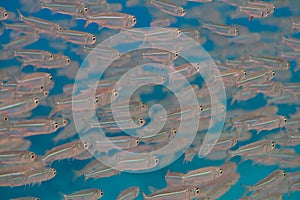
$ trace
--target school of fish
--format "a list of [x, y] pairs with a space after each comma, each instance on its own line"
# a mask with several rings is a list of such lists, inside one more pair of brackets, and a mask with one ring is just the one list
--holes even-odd
[[[58, 170], [62, 160], [85, 163], [83, 168], [71, 169], [73, 176], [68, 182], [75, 182], [69, 186], [73, 192], [66, 193], [59, 185], [52, 199], [85, 200], [107, 199], [128, 200], [138, 199], [153, 200], [189, 200], [235, 199], [227, 194], [237, 184], [242, 184], [242, 194], [238, 199], [271, 199], [300, 199], [300, 156], [299, 152], [300, 135], [300, 2], [291, 0], [129, 0], [123, 1], [93, 0], [21, 0], [14, 7], [8, 2], [0, 2], [0, 35], [10, 38], [1, 40], [0, 66], [0, 200], [4, 195], [19, 200], [36, 200], [44, 198], [22, 195], [13, 192], [18, 187], [29, 188], [36, 184], [40, 185], [64, 175]], [[119, 176], [127, 171], [149, 170], [172, 159], [172, 153], [167, 151], [163, 158], [154, 154], [142, 154], [157, 150], [169, 144], [176, 135], [185, 135], [177, 130], [181, 119], [188, 121], [193, 118], [199, 119], [198, 131], [193, 143], [184, 151], [182, 167], [187, 170], [179, 171], [166, 167], [164, 177], [165, 187], [158, 189], [156, 185], [147, 185], [148, 190], [142, 189], [135, 180], [131, 187], [118, 191], [108, 191], [95, 184], [93, 188], [85, 186], [84, 182], [104, 179], [108, 181], [114, 176]], [[176, 40], [182, 35], [188, 36], [204, 47], [214, 61], [220, 72], [210, 81], [222, 80], [226, 92], [227, 104], [212, 105], [210, 96], [219, 94], [200, 81], [201, 63], [189, 63], [181, 58], [180, 54], [184, 41]], [[97, 46], [100, 42], [124, 30], [130, 39], [138, 39], [140, 23], [155, 28], [164, 28], [165, 32], [151, 32], [140, 37], [148, 40], [153, 46], [157, 44], [172, 47], [172, 52], [159, 49], [142, 49], [125, 55], [115, 48]], [[96, 84], [95, 94], [77, 87], [74, 79], [88, 80], [90, 71], [78, 75], [77, 71], [88, 54], [104, 61], [115, 60], [104, 73], [106, 78], [94, 83], [86, 82], [86, 88], [91, 84]], [[183, 78], [188, 79], [200, 105], [179, 105], [175, 98], [164, 88], [160, 92], [167, 95], [163, 100], [157, 100], [154, 92], [155, 85], [180, 82]], [[148, 110], [155, 102], [163, 105], [168, 114], [163, 119], [168, 121], [162, 128], [152, 127], [150, 134], [145, 135], [138, 129], [149, 124]], [[204, 136], [208, 128], [218, 124], [210, 118], [226, 112], [225, 124], [216, 144], [204, 143]], [[112, 112], [110, 104], [120, 97], [121, 91], [143, 84], [152, 79], [145, 90], [141, 89], [127, 102], [121, 100]], [[164, 64], [165, 68], [154, 65], [149, 70], [140, 69], [131, 74], [122, 86], [117, 81], [135, 65], [146, 63]], [[74, 121], [73, 112], [84, 112], [93, 108], [99, 120], [90, 122], [87, 115], [80, 119], [83, 128], [79, 130]], [[257, 181], [252, 184], [247, 183], [238, 169], [247, 161], [252, 164], [247, 173]], [[274, 167], [272, 172], [258, 179], [256, 175], [263, 165]], [[204, 145], [213, 149], [205, 158], [198, 158], [199, 148]], [[106, 165], [92, 156], [100, 153], [110, 162], [116, 164], [117, 168]], [[124, 134], [121, 130], [136, 130], [137, 136]], [[98, 136], [96, 129], [100, 127], [104, 131], [105, 137]], [[10, 188], [9, 194], [1, 194], [3, 187]], [[79, 131], [85, 133], [84, 139], [78, 136]], [[51, 148], [43, 146], [44, 142], [50, 142]], [[121, 151], [126, 150], [139, 154], [128, 154]], [[189, 95], [187, 90], [182, 96], [188, 99]], [[118, 112], [118, 119], [114, 118], [113, 112]], [[290, 16], [284, 16], [280, 12], [288, 12]], [[149, 96], [150, 100], [143, 98], [143, 93]], [[80, 178], [82, 185], [75, 186]], [[142, 13], [134, 13], [139, 9], [143, 9]], [[126, 114], [126, 110], [130, 111], [130, 119]], [[190, 169], [191, 164], [200, 167]], [[38, 146], [42, 151], [34, 151]], [[135, 174], [136, 179], [143, 174]], [[40, 145], [36, 138], [43, 141]]]

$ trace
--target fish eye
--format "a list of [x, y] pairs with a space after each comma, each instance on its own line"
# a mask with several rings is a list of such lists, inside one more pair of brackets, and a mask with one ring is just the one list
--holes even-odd
[[198, 188], [195, 189], [196, 194], [199, 194], [200, 193], [200, 189]]
[[32, 153], [31, 152], [30, 158], [33, 159], [35, 158], [35, 155]]
[[178, 132], [176, 131], [178, 130], [174, 129], [172, 130], [173, 134], [176, 134]]
[[66, 58], [66, 62], [69, 63], [70, 61], [70, 59], [68, 58]]
[[104, 194], [103, 190], [102, 192], [101, 190], [100, 195], [103, 196]]
[[144, 119], [142, 118], [139, 119], [139, 124], [142, 125], [145, 123]]
[[63, 124], [67, 124], [68, 122], [65, 118], [63, 121]]
[[113, 93], [113, 94], [115, 97], [118, 96], [118, 93], [115, 89]]
[[54, 126], [56, 128], [58, 128], [58, 125], [55, 121]]
[[200, 112], [201, 111], [203, 111], [203, 106], [201, 104], [199, 107]]
[[181, 34], [182, 32], [182, 30], [181, 29], [177, 29], [178, 34]]
[[145, 108], [145, 104], [143, 103], [141, 103], [141, 107], [144, 108]]
[[156, 157], [155, 156], [154, 160], [157, 165], [159, 163], [159, 159]]
[[96, 41], [96, 37], [94, 36], [92, 36], [92, 40], [95, 41]]
[[174, 54], [176, 59], [178, 56], [178, 52], [175, 52]]
[[44, 91], [44, 96], [48, 96], [48, 91]]
[[275, 147], [275, 142], [273, 142], [271, 143], [272, 147]]
[[62, 31], [62, 28], [60, 26], [56, 29], [58, 29], [58, 31]]
[[4, 121], [7, 121], [8, 119], [7, 115], [6, 117], [5, 115], [3, 118]]
[[88, 142], [86, 140], [83, 144], [83, 145], [86, 149], [88, 146]]
[[136, 23], [136, 17], [133, 17], [132, 20], [133, 23]]
[[95, 97], [95, 102], [98, 103], [99, 101], [98, 97]]
[[5, 12], [4, 15], [5, 17], [8, 16], [7, 12]]
[[45, 88], [42, 86], [39, 88], [42, 90]]
[[235, 33], [238, 33], [239, 31], [236, 27], [235, 29]]
[[287, 122], [287, 118], [285, 116], [283, 120], [285, 122]]
[[53, 54], [51, 52], [49, 55], [50, 58], [53, 58]]
[[182, 9], [181, 12], [183, 14], [187, 13], [186, 12], [185, 9]]
[[141, 143], [140, 142], [139, 139], [136, 139], [135, 142], [137, 144]]
[[245, 77], [247, 74], [247, 72], [245, 71], [243, 73]]
[[165, 82], [166, 80], [165, 76], [162, 76], [162, 81]]
[[286, 176], [286, 172], [284, 170], [283, 172], [283, 176]]
[[239, 141], [237, 137], [236, 139], [236, 143], [240, 142]]
[[272, 72], [272, 76], [275, 76], [275, 71], [273, 70]]
[[35, 200], [41, 200], [39, 198], [35, 198]]
[[36, 104], [40, 103], [39, 102], [39, 101], [36, 97], [34, 100], [35, 105]]
[[84, 7], [84, 11], [87, 12], [88, 12], [89, 9], [86, 7]]
[[56, 170], [54, 168], [52, 172], [54, 176], [55, 174], [56, 176]]
[[52, 80], [53, 78], [51, 74], [49, 77], [49, 80]]
[[220, 167], [219, 172], [221, 175], [223, 172], [223, 171]]

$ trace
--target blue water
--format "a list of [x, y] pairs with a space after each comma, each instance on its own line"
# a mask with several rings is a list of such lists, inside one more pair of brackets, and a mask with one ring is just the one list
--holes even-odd
[[[73, 181], [73, 171], [81, 169], [91, 160], [78, 161], [80, 160], [64, 160], [55, 162], [50, 166], [57, 170], [57, 174], [54, 179], [30, 186], [8, 187], [0, 187], [0, 200], [4, 200], [24, 196], [36, 196], [43, 200], [51, 200], [60, 199], [60, 193], [68, 194], [80, 190], [90, 188], [101, 188], [104, 192], [103, 200], [109, 200], [116, 199], [120, 192], [129, 187], [134, 186], [138, 186], [142, 192], [150, 193], [149, 187], [160, 188], [166, 187], [165, 176], [168, 170], [179, 172], [186, 172], [190, 170], [208, 166], [218, 166], [223, 164], [224, 160], [216, 161], [212, 161], [195, 157], [191, 163], [183, 164], [183, 156], [168, 166], [153, 172], [138, 174], [134, 174], [123, 172], [113, 177], [97, 179], [90, 179], [85, 182], [83, 176]], [[245, 190], [242, 185], [251, 185], [256, 183], [278, 168], [277, 166], [271, 166], [255, 165], [249, 160], [238, 165], [238, 173], [242, 174], [238, 182], [224, 195], [219, 199], [226, 200], [238, 199], [243, 195]], [[246, 16], [241, 18], [233, 19], [227, 18], [225, 23], [239, 25], [248, 27], [250, 32], [256, 32], [267, 31], [271, 34], [282, 30], [276, 24], [272, 25], [262, 24], [261, 20], [255, 19], [250, 22]], [[55, 144], [51, 139], [59, 134], [60, 130], [50, 135], [46, 135], [29, 137], [32, 143], [29, 150], [34, 152], [39, 155], [43, 155], [48, 150], [52, 148]], [[123, 2], [123, 8], [122, 12], [134, 15], [137, 19], [136, 28], [145, 27], [150, 27], [151, 17], [146, 6], [142, 4], [136, 7], [127, 8]], [[233, 106], [229, 106], [231, 99], [228, 99], [228, 109], [238, 109], [253, 110], [265, 106], [266, 102], [261, 94], [246, 102], [235, 103]], [[72, 61], [83, 61], [73, 52], [68, 51], [62, 52], [58, 51], [54, 48], [49, 46], [49, 39], [42, 38], [37, 42], [27, 46], [28, 49], [36, 49], [47, 50], [54, 53], [62, 53], [70, 57]], [[71, 83], [75, 82], [63, 76], [58, 76], [56, 70], [37, 69], [38, 71], [45, 72], [50, 72], [53, 76], [55, 87], [50, 91], [50, 95], [54, 95], [62, 93], [62, 86]], [[47, 8], [32, 14], [32, 16], [38, 17], [58, 22], [63, 19], [71, 19], [70, 16], [59, 14], [52, 14]], [[22, 11], [22, 4], [18, 1], [0, 1], [0, 6], [5, 7], [8, 12], [16, 13], [17, 8]], [[80, 30], [96, 34], [98, 31], [98, 25], [92, 24], [84, 29], [85, 20], [78, 20], [76, 26], [71, 29]], [[271, 17], [290, 17], [292, 14], [288, 8], [278, 8]], [[47, 116], [51, 109], [47, 106], [40, 106], [33, 111], [33, 116]], [[279, 114], [286, 115], [295, 112], [296, 106], [286, 105], [279, 105]], [[196, 27], [200, 24], [195, 20], [186, 20], [178, 18], [177, 23], [171, 25], [180, 28], [182, 23], [188, 24]], [[20, 64], [15, 60], [0, 60], [0, 67], [17, 66]], [[0, 38], [1, 44], [5, 44], [10, 41], [9, 34], [14, 31], [5, 31]], [[202, 46], [209, 52], [213, 50], [215, 45], [213, 41], [209, 39]], [[300, 199], [300, 192], [294, 192], [289, 197], [286, 193], [283, 199]], [[264, 135], [262, 134], [248, 141], [239, 143], [235, 148], [253, 141], [260, 139]], [[300, 70], [292, 74], [291, 81], [299, 81]], [[189, 3], [183, 7], [188, 10], [194, 6], [199, 4], [195, 3]], [[63, 141], [59, 141], [56, 145], [59, 145], [79, 137], [76, 136], [71, 139]], [[144, 94], [141, 98], [146, 101], [152, 96]], [[286, 172], [298, 171], [300, 166], [293, 169], [287, 169]], [[161, 95], [161, 90], [156, 88], [155, 95]], [[238, 163], [240, 158], [234, 158], [230, 160]], [[291, 71], [295, 68], [296, 63], [292, 62]], [[107, 1], [110, 3], [119, 3], [124, 1]], [[32, 71], [30, 66], [23, 71]], [[141, 193], [137, 199], [143, 199]], [[300, 153], [300, 146], [295, 149]], [[229, 5], [224, 7], [232, 9]], [[105, 28], [100, 31], [108, 31]], [[294, 37], [300, 37], [298, 33]], [[31, 15], [25, 12], [26, 16]]]

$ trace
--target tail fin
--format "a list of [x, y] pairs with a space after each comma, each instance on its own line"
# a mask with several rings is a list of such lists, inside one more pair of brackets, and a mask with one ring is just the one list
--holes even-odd
[[232, 151], [230, 150], [226, 150], [226, 156], [225, 163], [229, 161], [232, 157]]
[[19, 9], [17, 9], [18, 14], [21, 21], [23, 21], [24, 17], [22, 13], [21, 13]]

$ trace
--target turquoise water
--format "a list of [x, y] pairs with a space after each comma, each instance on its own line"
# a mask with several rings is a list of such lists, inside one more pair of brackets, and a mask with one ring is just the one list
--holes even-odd
[[[142, 192], [149, 194], [151, 187], [160, 189], [166, 187], [165, 175], [168, 171], [181, 172], [185, 173], [190, 170], [208, 166], [219, 166], [224, 164], [224, 160], [214, 161], [206, 159], [201, 159], [196, 156], [191, 163], [184, 163], [184, 154], [179, 159], [172, 163], [168, 166], [156, 171], [138, 174], [123, 172], [118, 175], [106, 178], [96, 179], [88, 179], [86, 182], [82, 176], [74, 180], [74, 171], [82, 169], [91, 159], [81, 161], [72, 159], [56, 161], [50, 166], [57, 170], [57, 174], [53, 179], [41, 183], [28, 186], [8, 187], [0, 187], [0, 200], [4, 200], [24, 196], [35, 196], [41, 199], [52, 200], [61, 198], [61, 193], [68, 194], [79, 190], [91, 188], [101, 188], [104, 192], [103, 200], [109, 200], [116, 199], [120, 192], [129, 187], [134, 186], [138, 186]], [[277, 56], [274, 49], [280, 41], [280, 35], [291, 35], [296, 38], [300, 38], [299, 33], [291, 32], [289, 25], [283, 26], [280, 20], [300, 16], [300, 3], [295, 0], [283, 7], [276, 8], [274, 14], [265, 19], [254, 19], [249, 21], [248, 16], [244, 15], [235, 19], [231, 19], [229, 14], [236, 14], [237, 12], [233, 7], [221, 2], [216, 2], [212, 5], [216, 6], [215, 12], [222, 16], [223, 23], [236, 25], [240, 27], [247, 28], [250, 33], [257, 33], [262, 35], [261, 43], [266, 43], [265, 47], [267, 53]], [[181, 17], [176, 17], [177, 21], [170, 26], [184, 29], [193, 28], [200, 30], [200, 37], [207, 40], [201, 45], [211, 55], [213, 59], [219, 59], [219, 55], [225, 56], [228, 59], [234, 59], [239, 57], [240, 55], [222, 53], [222, 51], [226, 52], [230, 52], [233, 48], [238, 49], [239, 45], [222, 45], [222, 39], [227, 40], [227, 37], [217, 36], [205, 29], [199, 28], [199, 23], [195, 18]], [[238, 182], [225, 194], [219, 199], [237, 199], [241, 198], [245, 190], [243, 185], [251, 185], [256, 183], [265, 177], [273, 171], [280, 168], [275, 165], [268, 166], [260, 165], [254, 165], [252, 161], [247, 161], [238, 164], [238, 172], [241, 176]], [[72, 19], [69, 15], [55, 14], [51, 14], [50, 10], [44, 9], [30, 14], [28, 9], [24, 7], [24, 2], [14, 1], [9, 2], [0, 1], [0, 6], [5, 8], [9, 13], [13, 13], [17, 15], [16, 9], [20, 9], [25, 16], [30, 15], [60, 23], [62, 19], [73, 23]], [[138, 19], [135, 28], [149, 27], [152, 20], [151, 14], [161, 12], [142, 3], [134, 7], [127, 7], [123, 1], [108, 1], [108, 3], [122, 3], [123, 8], [121, 12], [132, 14]], [[29, 149], [39, 155], [44, 155], [46, 151], [55, 146], [77, 139], [78, 135], [68, 140], [60, 141], [56, 144], [51, 139], [60, 134], [61, 129], [54, 133], [47, 135], [33, 136], [28, 138], [32, 143]], [[71, 43], [62, 42], [59, 44], [68, 47], [63, 51], [57, 49], [51, 45], [51, 38], [42, 37], [36, 42], [25, 47], [28, 49], [36, 49], [47, 50], [53, 53], [61, 53], [69, 56], [72, 61], [78, 61], [80, 64], [83, 60], [73, 51]], [[264, 107], [267, 103], [263, 95], [259, 94], [255, 98], [230, 105], [231, 99], [227, 98], [227, 111], [236, 109], [253, 110]], [[75, 82], [57, 72], [63, 70], [43, 69], [37, 71], [52, 73], [55, 84], [54, 88], [50, 90], [50, 95], [62, 94], [62, 86], [68, 84]], [[102, 31], [108, 33], [107, 37], [117, 32], [104, 28], [99, 31], [97, 24], [92, 24], [84, 28], [85, 20], [77, 20], [75, 25], [70, 29], [83, 31], [92, 33], [96, 35]], [[280, 111], [276, 114], [287, 116], [294, 113], [299, 106], [298, 101], [293, 104], [281, 104], [277, 105]], [[39, 116], [47, 117], [52, 108], [46, 105], [41, 105], [32, 111], [32, 117]], [[278, 130], [267, 132], [258, 135], [254, 135], [250, 140], [238, 143], [233, 149], [237, 149], [238, 147], [263, 138], [268, 135], [278, 132]], [[207, 6], [210, 10], [212, 3], [202, 3], [190, 2], [183, 6], [188, 12], [199, 6], [203, 8]], [[296, 67], [297, 63], [291, 60], [291, 66], [290, 71], [293, 72], [288, 81], [293, 82], [299, 82], [300, 71], [293, 71]], [[12, 60], [0, 60], [0, 69], [8, 67], [15, 69], [20, 63], [14, 59]], [[152, 95], [145, 95], [141, 98], [146, 102], [151, 100], [151, 97], [164, 98], [158, 86]], [[6, 29], [1, 36], [1, 44], [7, 44], [10, 40], [9, 35], [14, 32]], [[250, 53], [260, 52], [255, 48], [261, 48], [248, 44], [245, 46], [241, 46], [240, 51], [247, 49]], [[296, 200], [300, 198], [300, 191], [290, 193], [290, 196], [284, 194], [282, 199], [294, 199]], [[288, 172], [298, 171], [300, 167], [299, 165], [292, 169], [284, 169]], [[240, 158], [236, 157], [230, 160], [237, 163], [240, 163]], [[214, 12], [211, 16], [205, 16], [205, 19], [214, 20]], [[32, 72], [32, 67], [26, 67], [23, 72]], [[6, 23], [13, 23], [16, 19], [7, 19]], [[300, 152], [299, 146], [295, 146], [296, 151]], [[106, 38], [102, 37], [96, 42], [100, 42]], [[143, 199], [141, 192], [137, 199]], [[199, 83], [202, 81], [198, 79], [193, 83]], [[281, 80], [279, 75], [274, 79]], [[279, 36], [275, 40], [273, 35]], [[279, 1], [273, 1], [276, 3], [280, 5]], [[25, 4], [31, 5], [32, 1]], [[269, 38], [272, 42], [266, 42]], [[5, 52], [2, 48], [1, 53]]]

